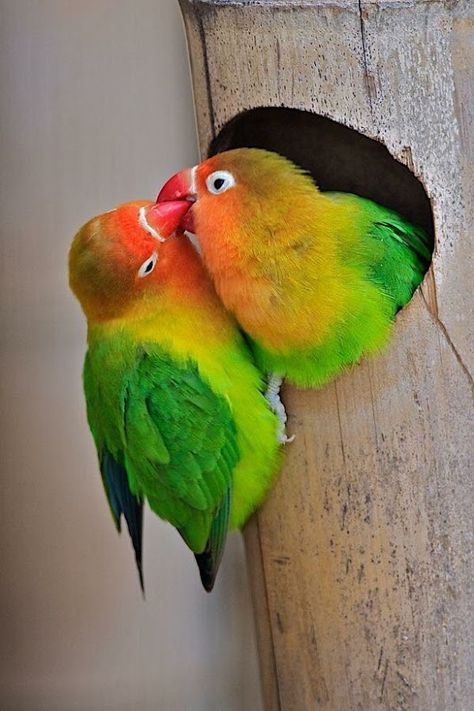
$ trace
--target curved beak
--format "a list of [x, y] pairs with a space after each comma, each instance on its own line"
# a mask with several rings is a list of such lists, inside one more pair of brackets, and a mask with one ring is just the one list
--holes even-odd
[[172, 177], [164, 184], [157, 197], [156, 202], [160, 203], [177, 200], [185, 200], [193, 203], [196, 199], [195, 175], [196, 167], [183, 170]]
[[181, 201], [188, 207], [181, 221], [180, 226], [183, 231], [187, 231], [193, 233], [195, 232], [195, 228], [192, 210], [188, 210], [197, 199], [195, 179], [196, 166], [192, 168], [183, 170], [170, 178], [164, 185], [160, 191], [156, 199], [157, 205], [165, 205], [172, 201]]
[[191, 206], [190, 202], [182, 200], [173, 200], [140, 208], [139, 213], [139, 223], [149, 234], [160, 241], [164, 241], [176, 232], [180, 225], [184, 217]]

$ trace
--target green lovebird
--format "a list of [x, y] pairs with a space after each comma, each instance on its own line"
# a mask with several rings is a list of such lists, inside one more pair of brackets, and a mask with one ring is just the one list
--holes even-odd
[[180, 202], [159, 206], [142, 201], [127, 203], [88, 222], [75, 236], [69, 255], [70, 286], [82, 306], [88, 322], [88, 346], [83, 375], [89, 425], [95, 441], [103, 483], [115, 524], [119, 530], [123, 514], [132, 540], [142, 588], [142, 520], [144, 499], [157, 515], [174, 525], [195, 556], [205, 590], [212, 590], [229, 528], [241, 528], [267, 493], [279, 467], [278, 421], [262, 394], [262, 378], [235, 323], [223, 307], [196, 252], [188, 240], [174, 236], [177, 225], [189, 206]]
[[279, 410], [278, 387], [282, 377], [299, 386], [320, 386], [365, 355], [379, 350], [388, 340], [396, 312], [407, 303], [421, 281], [431, 259], [431, 245], [427, 233], [391, 210], [353, 194], [320, 192], [311, 177], [286, 158], [266, 150], [241, 148], [217, 154], [195, 167], [176, 174], [163, 186], [157, 200], [160, 205], [169, 200], [193, 200], [194, 204], [184, 220], [185, 227], [196, 234], [204, 261], [222, 301], [250, 338], [259, 367], [275, 376], [269, 384], [269, 398]]

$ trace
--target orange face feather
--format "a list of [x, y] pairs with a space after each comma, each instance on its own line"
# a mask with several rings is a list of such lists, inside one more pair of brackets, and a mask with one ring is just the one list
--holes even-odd
[[285, 376], [298, 385], [320, 385], [367, 353], [377, 351], [387, 340], [397, 308], [406, 303], [420, 281], [430, 255], [428, 235], [392, 211], [358, 196], [342, 193], [321, 193], [309, 175], [281, 155], [259, 149], [240, 148], [215, 155], [194, 168], [177, 174], [166, 183], [157, 200], [195, 199], [191, 211], [204, 260], [223, 302], [251, 338], [259, 365], [264, 369]]
[[90, 220], [75, 236], [69, 255], [71, 289], [79, 300], [88, 320], [89, 328], [89, 339], [99, 337], [105, 328], [109, 332], [124, 328], [138, 340], [166, 342], [177, 358], [187, 359], [192, 351], [212, 366], [212, 359], [217, 357], [215, 350], [235, 340], [237, 332], [234, 321], [224, 309], [200, 258], [189, 241], [174, 232], [190, 203], [174, 202], [158, 205], [143, 200], [122, 205], [111, 211]]
[[70, 283], [88, 318], [97, 322], [121, 317], [145, 297], [161, 291], [165, 285], [179, 289], [192, 290], [196, 299], [205, 289], [202, 277], [202, 267], [183, 241], [170, 239], [189, 206], [181, 201], [158, 206], [146, 201], [137, 201], [122, 205], [89, 221], [75, 236], [70, 253]]
[[[188, 198], [193, 192], [197, 199], [190, 211], [202, 248], [204, 261], [213, 277], [218, 292], [227, 308], [233, 312], [244, 329], [254, 338], [273, 348], [304, 347], [323, 339], [334, 321], [346, 306], [346, 295], [341, 274], [344, 269], [336, 257], [335, 230], [349, 229], [349, 215], [344, 219], [330, 200], [316, 190], [312, 179], [283, 158], [275, 154], [253, 149], [238, 149], [214, 156], [193, 169], [180, 173], [165, 185], [158, 198], [160, 205], [172, 195], [177, 199]], [[309, 259], [305, 285], [301, 284], [301, 261], [307, 253]], [[220, 181], [230, 180], [233, 184], [222, 192]], [[319, 227], [315, 236], [314, 224]], [[295, 184], [295, 173], [299, 179]]]

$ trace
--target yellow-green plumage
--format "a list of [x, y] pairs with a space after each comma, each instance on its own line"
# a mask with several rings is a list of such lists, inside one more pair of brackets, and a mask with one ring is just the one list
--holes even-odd
[[[141, 503], [145, 498], [153, 511], [176, 527], [197, 558], [205, 588], [212, 589], [228, 529], [242, 526], [268, 490], [278, 466], [277, 422], [262, 394], [260, 376], [233, 321], [221, 306], [194, 250], [186, 241], [175, 238], [159, 244], [138, 225], [137, 214], [142, 203], [132, 203], [87, 224], [74, 240], [70, 260], [71, 285], [82, 304], [88, 318], [88, 351], [83, 372], [89, 422], [97, 448], [105, 488], [116, 523], [124, 513], [141, 568]], [[159, 257], [153, 272], [143, 280], [135, 278], [143, 260], [154, 251]], [[109, 277], [115, 287], [109, 289], [110, 299], [102, 290]], [[97, 300], [90, 280], [97, 280]]]
[[[305, 340], [301, 345], [292, 343], [285, 348], [283, 339], [277, 347], [265, 347], [265, 339], [254, 338], [254, 351], [258, 363], [264, 370], [284, 374], [291, 381], [300, 386], [320, 386], [349, 366], [359, 361], [361, 357], [378, 351], [385, 345], [391, 333], [393, 320], [397, 311], [408, 303], [413, 293], [422, 280], [431, 256], [428, 246], [428, 238], [422, 229], [407, 222], [400, 215], [369, 200], [345, 193], [324, 193], [322, 197], [344, 211], [343, 220], [350, 219], [350, 229], [341, 230], [337, 236], [335, 252], [332, 256], [333, 268], [325, 283], [318, 278], [317, 264], [314, 275], [318, 283], [317, 292], [325, 291], [329, 301], [332, 293], [335, 300], [341, 299], [341, 307], [330, 316], [325, 331], [318, 327], [318, 302], [309, 298], [306, 315], [306, 327], [311, 340]], [[306, 279], [310, 265], [301, 265], [301, 288], [307, 289], [310, 279]], [[295, 314], [296, 324], [300, 317]], [[334, 225], [337, 231], [337, 216]]]
[[431, 255], [430, 239], [423, 231], [392, 211], [358, 196], [339, 193], [321, 193], [310, 176], [282, 156], [262, 150], [241, 148], [215, 155], [192, 170], [176, 174], [161, 190], [158, 201], [166, 201], [170, 196], [195, 199], [192, 211], [195, 230], [201, 246], [204, 262], [223, 302], [250, 338], [260, 367], [284, 377], [300, 386], [319, 386], [367, 354], [376, 351], [387, 342], [395, 312], [408, 302], [427, 269]]

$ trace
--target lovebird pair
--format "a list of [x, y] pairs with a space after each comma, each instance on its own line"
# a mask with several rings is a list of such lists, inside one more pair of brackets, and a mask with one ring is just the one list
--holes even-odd
[[[300, 386], [320, 386], [365, 355], [377, 351], [387, 342], [397, 310], [406, 304], [423, 277], [432, 255], [426, 233], [390, 210], [365, 199], [344, 193], [321, 193], [307, 174], [282, 156], [258, 149], [238, 149], [217, 155], [172, 177], [162, 189], [154, 206], [135, 202], [89, 222], [76, 236], [70, 255], [71, 284], [89, 320], [89, 345], [84, 374], [89, 421], [98, 450], [104, 484], [117, 526], [122, 512], [127, 520], [141, 571], [141, 520], [143, 498], [158, 515], [174, 524], [196, 556], [205, 588], [212, 589], [228, 529], [242, 526], [267, 493], [279, 467], [279, 442], [284, 440], [285, 412], [278, 395], [283, 377]], [[261, 372], [266, 379], [264, 398]]]

